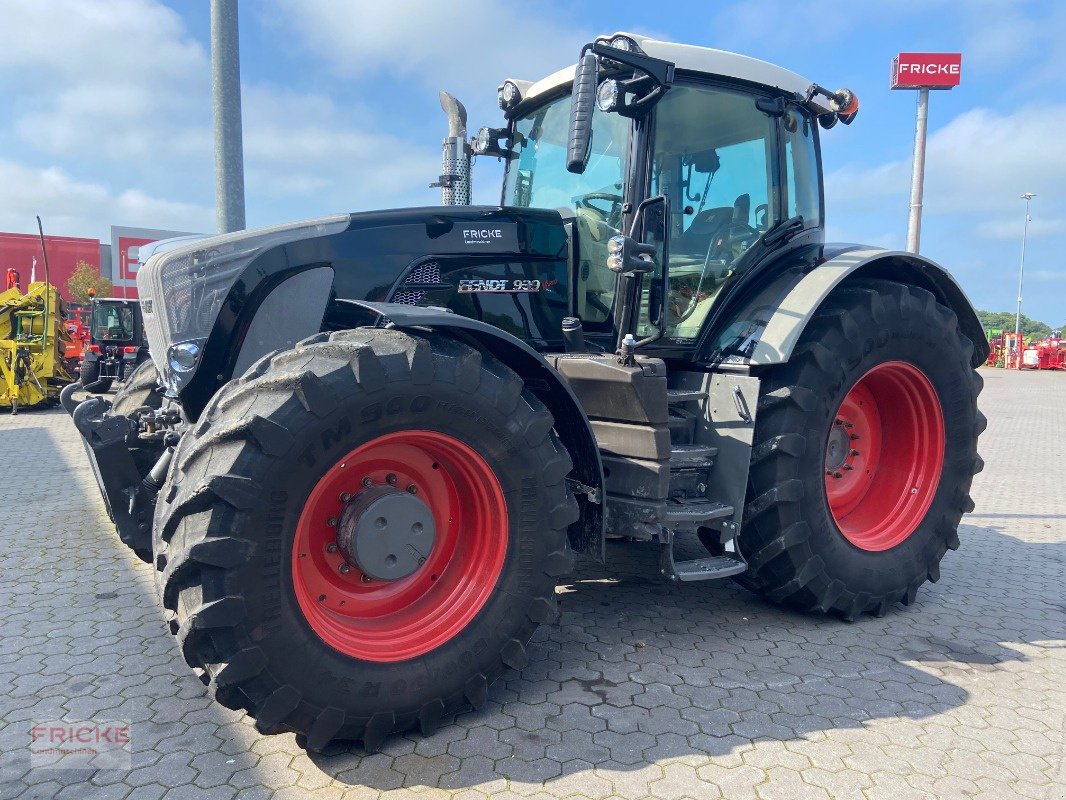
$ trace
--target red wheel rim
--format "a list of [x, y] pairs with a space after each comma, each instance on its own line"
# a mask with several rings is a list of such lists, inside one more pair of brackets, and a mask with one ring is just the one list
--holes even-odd
[[921, 370], [907, 362], [893, 361], [875, 366], [855, 383], [839, 407], [827, 438], [825, 462], [825, 487], [829, 508], [842, 535], [853, 545], [867, 551], [884, 551], [901, 543], [915, 531], [925, 517], [936, 493], [944, 461], [944, 425], [942, 408], [932, 384]]
[[[296, 598], [306, 621], [327, 644], [348, 656], [381, 663], [408, 660], [442, 646], [466, 627], [487, 601], [502, 570], [508, 542], [508, 515], [503, 491], [492, 469], [476, 451], [454, 437], [432, 431], [416, 430], [388, 434], [371, 440], [343, 456], [315, 485], [298, 522], [292, 550], [292, 576]], [[407, 577], [391, 581], [370, 580], [336, 548], [337, 522], [346, 504], [341, 495], [356, 497], [368, 480], [373, 486], [394, 485], [399, 490], [411, 490], [429, 506], [436, 526], [436, 539], [424, 563]]]

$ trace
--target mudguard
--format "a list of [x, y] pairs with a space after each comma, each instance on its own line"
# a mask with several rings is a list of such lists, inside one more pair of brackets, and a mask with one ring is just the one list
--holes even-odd
[[913, 253], [872, 248], [848, 250], [829, 259], [802, 277], [778, 302], [759, 336], [749, 359], [750, 365], [768, 365], [787, 362], [801, 334], [826, 297], [845, 279], [854, 276], [885, 278], [927, 289], [956, 313], [961, 331], [974, 343], [974, 368], [987, 360], [989, 350], [983, 327], [966, 295], [950, 273], [935, 262]]
[[580, 517], [569, 529], [570, 542], [574, 550], [604, 561], [605, 530], [603, 467], [593, 431], [581, 404], [569, 383], [529, 344], [494, 326], [453, 313], [443, 308], [342, 299], [336, 299], [338, 303], [355, 305], [379, 315], [381, 326], [403, 329], [429, 329], [460, 338], [493, 355], [518, 373], [528, 387], [545, 405], [554, 416], [556, 431], [572, 457], [575, 466], [569, 478], [579, 505]]

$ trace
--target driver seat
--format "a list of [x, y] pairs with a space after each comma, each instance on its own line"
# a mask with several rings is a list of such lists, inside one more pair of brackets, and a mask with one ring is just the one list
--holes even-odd
[[688, 228], [678, 237], [673, 249], [675, 253], [698, 259], [702, 262], [715, 236], [730, 220], [733, 209], [726, 207], [717, 207], [699, 212], [693, 219]]

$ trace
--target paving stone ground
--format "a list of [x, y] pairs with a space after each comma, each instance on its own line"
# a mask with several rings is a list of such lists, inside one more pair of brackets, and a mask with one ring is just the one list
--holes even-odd
[[[0, 418], [0, 800], [15, 798], [219, 798], [531, 798], [861, 798], [1066, 798], [1066, 374], [983, 371], [987, 386], [980, 403], [991, 422], [979, 448], [988, 465], [974, 485], [975, 512], [964, 520], [961, 549], [944, 559], [941, 582], [923, 587], [914, 606], [851, 624], [787, 612], [763, 602], [727, 581], [667, 587], [654, 579], [654, 546], [618, 543], [608, 547], [608, 568], [586, 565], [559, 592], [563, 613], [558, 626], [537, 633], [528, 669], [497, 682], [483, 711], [463, 714], [432, 737], [398, 736], [373, 756], [340, 744], [322, 756], [304, 753], [291, 735], [261, 737], [244, 715], [215, 706], [182, 660], [154, 605], [151, 569], [121, 547], [107, 520], [80, 444], [66, 415], [56, 410]], [[89, 772], [30, 769], [28, 747], [32, 722], [64, 718], [132, 719], [132, 769]]]

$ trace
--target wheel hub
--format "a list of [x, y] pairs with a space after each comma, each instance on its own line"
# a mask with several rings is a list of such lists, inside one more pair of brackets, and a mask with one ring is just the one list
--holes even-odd
[[827, 473], [837, 472], [845, 463], [851, 450], [849, 437], [842, 422], [838, 421], [832, 429], [829, 436], [826, 449], [825, 466]]
[[399, 491], [388, 486], [370, 488], [360, 493], [347, 503], [341, 515], [337, 530], [337, 545], [347, 561], [372, 579], [387, 581], [395, 581], [411, 575], [423, 565], [431, 552], [436, 536], [436, 527], [432, 512], [426, 503], [410, 491]]

